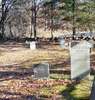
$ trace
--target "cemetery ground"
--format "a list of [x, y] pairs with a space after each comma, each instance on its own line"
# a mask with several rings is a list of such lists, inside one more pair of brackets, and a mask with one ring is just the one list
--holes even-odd
[[[90, 78], [86, 78], [82, 80], [79, 82], [71, 81], [70, 78], [70, 57], [69, 52], [67, 49], [63, 49], [58, 46], [59, 45], [51, 44], [43, 45], [42, 47], [36, 50], [30, 50], [28, 47], [27, 49], [23, 43], [10, 42], [6, 42], [2, 44], [0, 44], [0, 100], [89, 100], [91, 89], [93, 79], [93, 75], [90, 76]], [[33, 64], [41, 63], [42, 62], [46, 62], [50, 64], [50, 78], [45, 80], [40, 80], [32, 79], [32, 73], [33, 75], [32, 68]], [[95, 66], [95, 49], [92, 49], [91, 56], [91, 66]], [[36, 96], [37, 99], [27, 99], [30, 97], [34, 98], [32, 97], [35, 96]]]

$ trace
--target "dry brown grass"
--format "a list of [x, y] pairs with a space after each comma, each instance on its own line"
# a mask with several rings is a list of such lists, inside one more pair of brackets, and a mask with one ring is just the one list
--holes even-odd
[[[32, 64], [45, 61], [46, 62], [57, 64], [61, 62], [62, 62], [66, 61], [69, 57], [69, 51], [67, 50], [62, 49], [58, 46], [48, 46], [42, 47], [45, 49], [38, 49], [34, 51], [29, 49], [30, 48], [21, 47], [23, 46], [19, 47], [14, 45], [13, 47], [7, 45], [7, 48], [6, 45], [3, 48], [2, 46], [2, 51], [0, 46], [1, 53], [0, 58], [0, 64], [11, 64], [9, 65], [16, 63], [26, 68], [26, 67], [30, 67]], [[33, 88], [35, 87], [32, 88], [31, 85], [34, 81], [32, 81], [32, 77], [27, 75], [24, 77], [22, 77], [23, 74], [18, 75], [16, 74], [12, 74], [15, 71], [16, 71], [16, 68], [13, 69], [4, 67], [0, 68], [1, 73], [0, 84], [0, 98], [4, 98], [1, 100], [5, 100], [5, 98], [11, 98], [10, 100], [25, 100], [27, 99], [22, 99], [25, 98], [26, 97], [22, 97], [23, 96], [31, 95], [35, 94], [35, 95], [39, 93], [41, 95], [46, 95], [44, 96], [53, 95], [52, 92], [53, 94], [55, 90], [58, 90], [58, 93], [55, 95], [59, 95], [60, 93], [60, 91], [67, 90], [65, 85], [59, 85], [61, 84], [56, 85], [53, 87]], [[89, 97], [89, 92], [91, 88], [89, 85], [91, 85], [90, 84], [88, 80], [85, 82], [81, 82], [79, 86], [78, 84], [73, 91], [68, 94], [72, 95], [73, 97], [80, 98], [85, 98]], [[94, 48], [92, 54], [95, 55]], [[11, 74], [6, 75], [6, 72]], [[55, 80], [52, 81], [54, 81], [53, 83], [55, 84]], [[5, 70], [3, 70], [3, 68], [7, 69]], [[2, 69], [3, 71], [5, 73], [2, 73]], [[18, 97], [15, 99], [13, 98]], [[95, 58], [91, 59], [94, 60], [94, 59]], [[16, 66], [11, 66], [14, 67]], [[20, 99], [18, 99], [19, 97]], [[63, 98], [62, 100], [64, 100]], [[75, 100], [77, 100], [76, 98]]]
[[10, 49], [7, 51], [5, 50], [9, 48], [3, 48], [5, 49], [4, 53], [2, 50], [2, 54], [0, 56], [0, 62], [1, 66], [3, 63], [4, 65], [9, 64], [18, 64], [23, 66], [27, 66], [27, 67], [35, 63], [42, 62], [48, 62], [52, 63], [57, 62], [58, 64], [58, 62], [68, 58], [69, 56], [68, 50], [61, 49], [59, 46], [53, 46], [49, 47], [45, 47], [45, 49], [30, 50], [29, 48], [21, 48], [23, 49], [19, 48], [21, 49], [18, 48], [17, 50], [13, 51]]

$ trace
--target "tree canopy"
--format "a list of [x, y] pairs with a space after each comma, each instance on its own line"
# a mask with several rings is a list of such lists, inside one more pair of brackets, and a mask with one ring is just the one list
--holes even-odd
[[[2, 38], [6, 36], [14, 37], [17, 36], [26, 36], [26, 33], [30, 33], [30, 37], [37, 37], [37, 29], [39, 28], [43, 28], [43, 26], [45, 30], [51, 30], [51, 34], [53, 38], [53, 36], [52, 32], [59, 29], [63, 30], [66, 29], [72, 30], [74, 34], [75, 34], [77, 30], [84, 30], [92, 32], [94, 32], [95, 24], [95, 1], [93, 0], [26, 0], [3, 0], [1, 1], [0, 12], [0, 37]], [[10, 30], [8, 31], [6, 33], [6, 30]], [[69, 25], [66, 24], [69, 23]], [[16, 30], [17, 32], [17, 33], [15, 32]], [[19, 33], [18, 35], [16, 34]]]

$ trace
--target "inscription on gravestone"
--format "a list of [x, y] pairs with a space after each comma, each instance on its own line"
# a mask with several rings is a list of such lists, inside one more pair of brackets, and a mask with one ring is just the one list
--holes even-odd
[[78, 43], [74, 43], [74, 44], [70, 49], [71, 63], [71, 79], [81, 79], [88, 75], [90, 71], [90, 44], [85, 41], [81, 41], [80, 43], [76, 42]]
[[48, 78], [49, 76], [49, 64], [47, 63], [39, 63], [41, 64], [36, 64], [33, 66], [34, 78], [38, 78], [37, 79], [41, 78], [45, 79], [43, 78]]

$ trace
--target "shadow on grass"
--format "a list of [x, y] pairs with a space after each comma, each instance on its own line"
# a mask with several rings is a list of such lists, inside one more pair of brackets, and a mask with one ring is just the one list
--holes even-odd
[[28, 71], [27, 70], [25, 71], [20, 72], [18, 71], [0, 71], [0, 81], [3, 81], [13, 79], [24, 79], [26, 77], [33, 75], [33, 71], [32, 70]]
[[0, 91], [0, 94], [5, 95], [4, 97], [0, 97], [0, 100], [39, 100], [41, 99], [37, 99], [39, 98], [34, 95], [25, 95], [20, 93], [12, 92], [4, 91]]
[[[90, 100], [95, 100], [95, 74], [94, 77], [92, 88], [90, 98]], [[95, 71], [94, 70], [94, 72], [95, 72]]]
[[71, 91], [72, 93], [75, 89], [76, 91], [76, 85], [80, 84], [79, 80], [78, 82], [75, 82], [66, 86], [68, 87], [63, 91], [61, 92], [62, 96], [66, 99], [64, 100], [89, 100], [89, 97], [85, 98], [84, 97], [82, 98], [78, 98], [71, 94]]
[[67, 100], [77, 100], [69, 93], [72, 92], [74, 89], [75, 91], [75, 86], [73, 85], [68, 85], [66, 89], [65, 90], [61, 92], [62, 96]]

